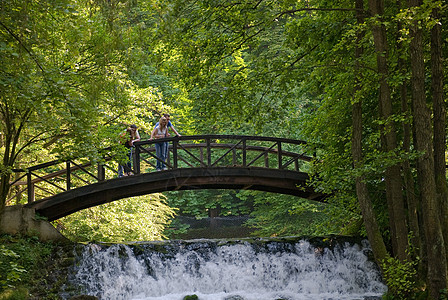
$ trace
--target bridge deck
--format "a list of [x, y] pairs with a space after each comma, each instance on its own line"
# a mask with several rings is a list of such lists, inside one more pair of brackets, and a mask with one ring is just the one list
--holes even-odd
[[[83, 209], [127, 197], [166, 191], [193, 189], [248, 189], [287, 194], [320, 201], [325, 197], [306, 186], [308, 175], [300, 169], [306, 168], [311, 157], [305, 154], [303, 141], [264, 137], [218, 135], [205, 135], [203, 136], [184, 136], [136, 143], [133, 158], [133, 168], [134, 176], [116, 178], [116, 170], [115, 154], [109, 152], [100, 163], [94, 164], [82, 159], [50, 162], [22, 170], [14, 170], [24, 174], [10, 184], [26, 187], [19, 192], [27, 191], [28, 199], [27, 207], [35, 208], [37, 212], [51, 221]], [[169, 158], [166, 162], [169, 171], [153, 172], [158, 159], [153, 144], [157, 142], [169, 142]]]

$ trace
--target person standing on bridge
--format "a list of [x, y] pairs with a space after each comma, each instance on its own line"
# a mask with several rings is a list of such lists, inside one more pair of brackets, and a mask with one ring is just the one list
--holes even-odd
[[126, 161], [125, 165], [121, 164], [119, 164], [118, 171], [118, 177], [128, 176], [132, 175], [132, 164], [131, 166], [132, 158], [132, 147], [134, 147], [134, 142], [136, 142], [140, 141], [140, 135], [139, 135], [137, 126], [133, 124], [125, 130], [127, 131], [120, 135], [120, 141], [128, 150], [127, 156], [128, 160]]
[[[157, 160], [156, 167], [157, 171], [166, 170], [167, 168], [164, 163], [166, 161], [168, 150], [168, 142], [158, 142], [160, 143], [155, 143], [156, 155], [159, 159]], [[169, 137], [170, 135], [168, 131], [168, 121], [166, 117], [162, 116], [154, 129], [151, 134], [150, 140], [154, 139], [158, 139], [162, 138]]]
[[[170, 128], [173, 132], [174, 132], [176, 136], [181, 136], [174, 127], [170, 120], [170, 114], [166, 113], [165, 112], [162, 116], [166, 118], [167, 122], [167, 129], [168, 133]], [[164, 143], [166, 148], [165, 151], [166, 154], [168, 154], [168, 150], [169, 144], [167, 141], [166, 143]], [[159, 122], [157, 122], [154, 128], [156, 128], [159, 124]], [[170, 135], [169, 133], [168, 136]]]
[[[170, 115], [168, 113], [164, 113], [162, 116], [166, 118], [167, 122], [167, 126], [168, 130], [170, 129], [174, 132], [176, 136], [181, 136], [174, 127], [170, 120]], [[159, 124], [159, 122], [157, 122], [155, 126], [155, 129]]]

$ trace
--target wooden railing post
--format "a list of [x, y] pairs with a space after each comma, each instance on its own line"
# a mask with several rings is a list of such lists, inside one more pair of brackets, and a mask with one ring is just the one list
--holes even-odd
[[133, 160], [134, 174], [140, 174], [140, 146], [138, 145], [132, 148], [131, 147], [131, 151], [134, 151]]
[[34, 184], [32, 182], [32, 176], [31, 171], [27, 170], [27, 189], [28, 203], [34, 202], [35, 200]]
[[173, 140], [173, 145], [172, 149], [173, 153], [173, 168], [176, 169], [178, 168], [178, 159], [177, 154], [178, 142], [180, 142], [176, 139], [177, 140]]
[[282, 161], [282, 147], [281, 142], [278, 142], [278, 169], [281, 170], [283, 166]]
[[207, 167], [210, 167], [211, 165], [211, 145], [210, 138], [208, 138], [206, 139], [207, 153]]
[[242, 140], [242, 165], [245, 167], [247, 164], [247, 155], [246, 150], [247, 152], [246, 145], [246, 140], [244, 137]]
[[236, 151], [235, 147], [232, 151], [232, 158], [233, 166], [236, 166], [237, 164], [237, 160]]
[[104, 181], [105, 181], [105, 168], [103, 164], [102, 163], [98, 163], [97, 166], [98, 176], [98, 180], [99, 182]]
[[71, 166], [70, 161], [67, 161], [66, 164], [66, 189], [67, 191], [71, 189]]

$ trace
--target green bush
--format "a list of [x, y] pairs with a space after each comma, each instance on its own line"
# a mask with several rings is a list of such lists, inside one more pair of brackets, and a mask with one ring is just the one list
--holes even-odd
[[410, 261], [402, 262], [396, 258], [390, 257], [382, 262], [383, 273], [386, 284], [388, 287], [388, 293], [391, 298], [389, 299], [402, 299], [404, 300], [415, 299], [417, 290], [417, 278], [416, 261]]
[[45, 274], [44, 270], [47, 262], [55, 247], [54, 243], [42, 243], [35, 237], [25, 237], [2, 235], [0, 238], [0, 299], [28, 299], [31, 290], [37, 289], [39, 278]]
[[12, 250], [6, 248], [5, 245], [0, 245], [0, 292], [8, 288], [14, 288], [17, 283], [20, 282], [23, 275], [26, 271], [18, 262], [21, 256], [17, 254]]
[[11, 289], [6, 290], [0, 293], [0, 300], [22, 300], [29, 299], [29, 297], [27, 289], [23, 288], [18, 288], [13, 290]]
[[448, 300], [448, 290], [446, 289], [444, 289], [441, 291], [440, 300]]

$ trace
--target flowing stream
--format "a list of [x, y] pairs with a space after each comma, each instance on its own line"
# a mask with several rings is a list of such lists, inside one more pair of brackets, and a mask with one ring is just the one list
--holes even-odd
[[353, 300], [380, 299], [387, 289], [382, 282], [376, 265], [369, 259], [371, 252], [367, 242], [334, 244], [329, 246], [322, 243], [317, 246], [308, 240], [298, 238], [286, 240], [255, 239], [234, 241], [211, 240], [174, 241], [155, 243], [136, 243], [129, 245], [106, 245], [90, 244], [85, 246], [74, 271], [71, 282], [80, 288], [82, 293], [96, 296], [101, 299], [168, 300], [181, 300], [188, 295], [197, 295], [199, 300], [275, 300], [279, 299], [296, 300]]

